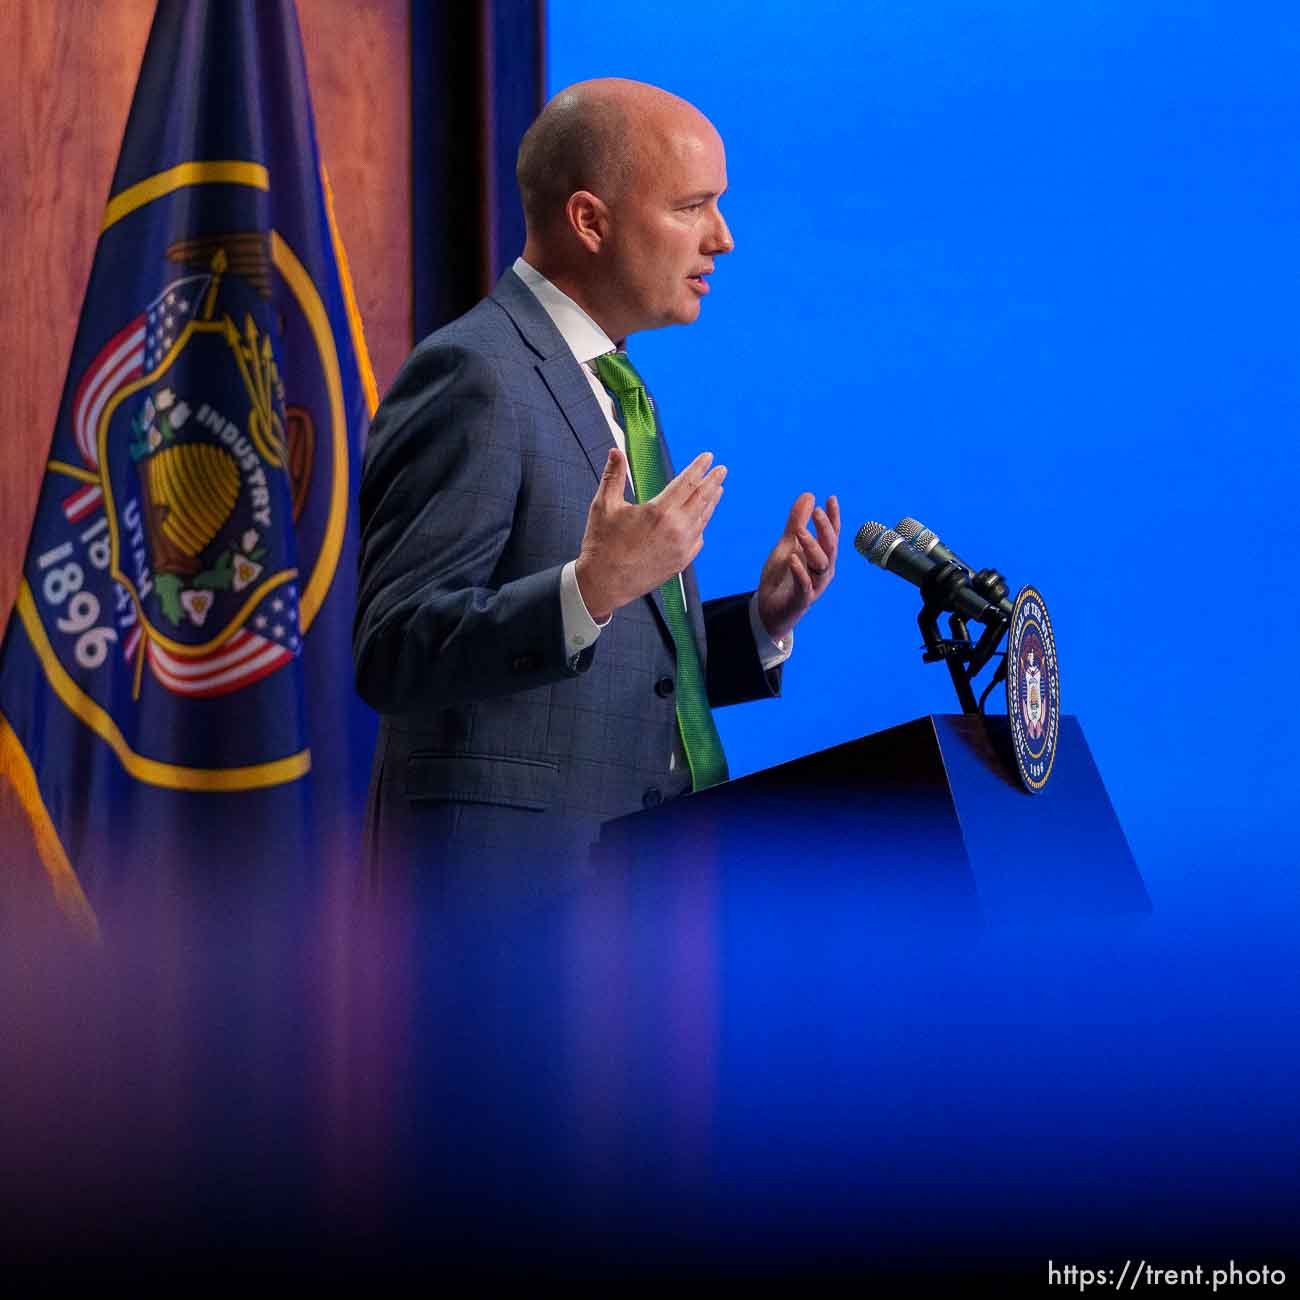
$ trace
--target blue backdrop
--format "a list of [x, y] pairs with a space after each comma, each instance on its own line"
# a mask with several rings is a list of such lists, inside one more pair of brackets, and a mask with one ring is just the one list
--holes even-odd
[[[1063, 709], [1079, 716], [1158, 909], [1269, 901], [1294, 908], [1296, 740], [1285, 684], [1297, 626], [1286, 540], [1295, 522], [1298, 370], [1294, 289], [1300, 278], [1300, 102], [1294, 94], [1300, 27], [1292, 5], [1136, 0], [1046, 6], [1031, 0], [784, 4], [739, 0], [623, 4], [616, 25], [582, 0], [550, 3], [549, 89], [595, 74], [643, 78], [688, 97], [712, 118], [727, 141], [730, 190], [724, 206], [738, 250], [721, 261], [699, 323], [636, 340], [679, 461], [708, 446], [731, 470], [698, 567], [706, 595], [750, 585], [798, 490], [840, 494], [847, 533], [865, 520], [917, 515], [968, 558], [1040, 587], [1050, 601], [1061, 656]], [[800, 629], [782, 703], [727, 711], [719, 722], [737, 774], [923, 714], [957, 707], [943, 669], [919, 663], [915, 592], [847, 550], [829, 596]]]

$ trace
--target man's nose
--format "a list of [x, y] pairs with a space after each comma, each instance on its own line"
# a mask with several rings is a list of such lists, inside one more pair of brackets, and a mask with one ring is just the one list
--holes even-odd
[[710, 253], [715, 254], [729, 253], [734, 250], [735, 245], [731, 232], [722, 214], [719, 210], [716, 214], [715, 228], [713, 234], [713, 240], [709, 249]]

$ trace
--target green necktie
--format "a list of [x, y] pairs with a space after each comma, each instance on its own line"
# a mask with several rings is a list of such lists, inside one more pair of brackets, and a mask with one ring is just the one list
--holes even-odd
[[[676, 713], [695, 792], [728, 780], [728, 769], [722, 745], [708, 702], [705, 680], [697, 646], [685, 608], [682, 584], [676, 575], [661, 585], [663, 606], [676, 651]], [[663, 490], [668, 480], [655, 415], [644, 383], [625, 353], [610, 353], [595, 358], [596, 373], [618, 402], [626, 439], [627, 455], [638, 501], [645, 502]]]

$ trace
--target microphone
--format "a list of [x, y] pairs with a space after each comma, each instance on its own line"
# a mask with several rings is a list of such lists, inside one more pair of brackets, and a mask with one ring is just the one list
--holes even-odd
[[[934, 594], [940, 595], [945, 608], [965, 618], [987, 623], [999, 620], [1000, 611], [970, 587], [961, 562], [937, 560], [907, 544], [899, 533], [873, 521], [862, 525], [855, 538], [855, 548], [870, 562], [891, 572], [922, 589], [927, 598]], [[949, 564], [958, 565], [939, 585], [939, 590], [936, 594], [932, 576], [940, 573]]]
[[1004, 578], [994, 570], [982, 570], [977, 572], [940, 540], [937, 534], [912, 517], [901, 518], [895, 529], [913, 548], [938, 562], [951, 562], [960, 566], [969, 576], [975, 590], [1003, 610], [1009, 617], [1015, 608], [1007, 598], [1008, 587]]
[[895, 526], [895, 531], [917, 550], [936, 560], [957, 563], [972, 576], [976, 572], [949, 548], [943, 544], [937, 534], [912, 517], [903, 517]]

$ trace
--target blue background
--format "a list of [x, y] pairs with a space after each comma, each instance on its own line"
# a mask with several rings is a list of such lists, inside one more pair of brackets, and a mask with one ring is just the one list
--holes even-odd
[[[549, 91], [594, 74], [650, 80], [690, 99], [715, 121], [727, 144], [730, 190], [723, 205], [738, 251], [720, 262], [699, 323], [636, 338], [635, 353], [658, 396], [677, 461], [711, 447], [731, 472], [697, 567], [706, 595], [750, 587], [799, 490], [840, 494], [847, 543], [863, 520], [918, 516], [968, 559], [1040, 587], [1049, 601], [1060, 651], [1064, 710], [1078, 715], [1158, 908], [1295, 901], [1297, 746], [1288, 683], [1297, 627], [1289, 540], [1296, 517], [1296, 290], [1299, 283], [1300, 27], [1293, 5], [1139, 1], [1053, 4], [1007, 0], [802, 4], [665, 0], [619, 6], [618, 21], [584, 0], [549, 3]], [[782, 702], [719, 715], [734, 772], [743, 772], [956, 704], [944, 670], [920, 664], [914, 591], [845, 550], [831, 592], [800, 628]]]
[[[761, 1224], [747, 1250], [816, 1236], [836, 1222], [864, 1260], [924, 1239], [930, 1259], [1019, 1253], [1037, 1269], [1049, 1258], [1121, 1267], [1126, 1251], [1173, 1266], [1262, 1259], [1295, 1236], [1297, 1134], [1297, 737], [1291, 697], [1297, 626], [1291, 545], [1297, 482], [1296, 286], [1300, 283], [1300, 20], [1293, 5], [1151, 0], [960, 0], [620, 5], [617, 24], [583, 0], [550, 0], [549, 89], [601, 74], [645, 79], [687, 97], [713, 119], [727, 143], [730, 189], [723, 204], [738, 250], [721, 261], [697, 324], [637, 337], [632, 348], [659, 401], [677, 462], [710, 447], [731, 470], [697, 567], [706, 596], [751, 587], [798, 491], [841, 496], [845, 543], [834, 586], [799, 628], [782, 700], [718, 715], [736, 774], [957, 705], [945, 672], [920, 662], [916, 591], [856, 557], [850, 539], [862, 521], [920, 517], [969, 560], [1044, 591], [1056, 628], [1065, 712], [1078, 715], [1153, 900], [1152, 920], [1129, 931], [1085, 932], [1059, 907], [1021, 930], [995, 925], [968, 951], [921, 932], [891, 947], [832, 913], [819, 933], [795, 934], [781, 909], [732, 915], [719, 937], [717, 1066], [720, 1168], [734, 1220]], [[809, 842], [809, 867], [829, 849]]]

